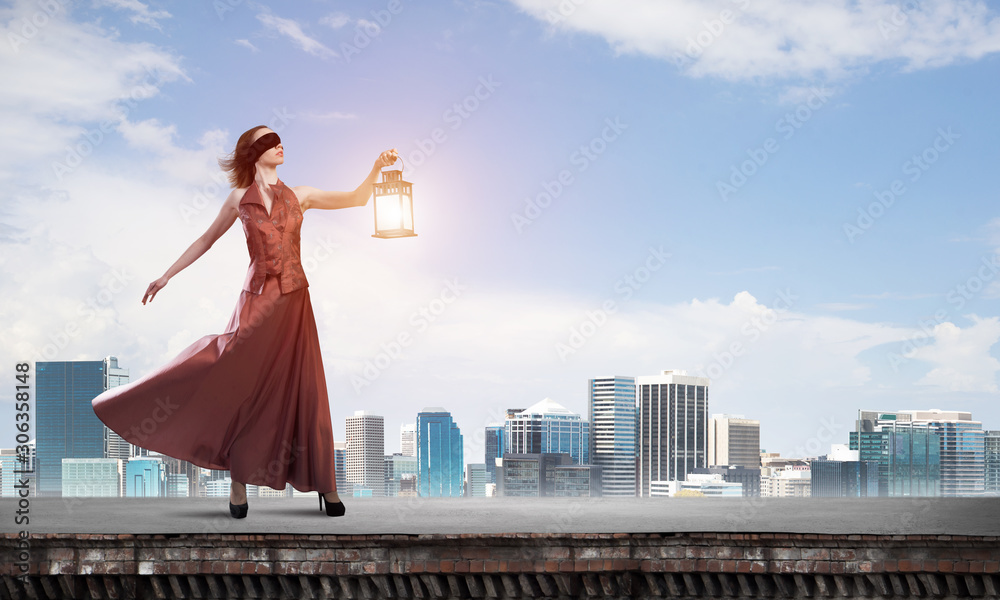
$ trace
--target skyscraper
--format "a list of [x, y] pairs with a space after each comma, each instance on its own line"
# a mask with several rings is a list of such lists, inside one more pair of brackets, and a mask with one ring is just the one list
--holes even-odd
[[60, 496], [62, 492], [62, 458], [105, 458], [105, 424], [98, 419], [90, 401], [106, 389], [111, 361], [117, 366], [117, 358], [110, 357], [101, 361], [36, 362], [37, 460], [38, 494], [42, 496]]
[[347, 479], [356, 488], [360, 486], [372, 490], [372, 496], [380, 497], [385, 495], [384, 434], [384, 418], [367, 411], [355, 411], [354, 416], [346, 418], [346, 459]]
[[463, 437], [458, 427], [454, 422], [450, 413], [439, 407], [424, 408], [417, 416], [418, 468], [418, 492], [421, 497], [459, 497], [463, 495], [464, 466]]
[[572, 412], [549, 398], [545, 399], [506, 419], [505, 427], [506, 445], [510, 453], [568, 453], [574, 464], [589, 464], [589, 449], [590, 423], [582, 420], [580, 415]]
[[709, 422], [708, 435], [708, 456], [707, 460], [709, 466], [739, 466], [752, 469], [760, 467], [760, 421], [748, 419], [741, 415], [732, 415], [718, 414], [712, 416]]
[[486, 497], [486, 485], [488, 482], [488, 477], [485, 464], [481, 463], [469, 463], [466, 468], [465, 495], [469, 497]]
[[637, 425], [636, 496], [649, 496], [650, 482], [684, 480], [693, 469], [707, 466], [708, 402], [709, 378], [688, 376], [682, 372], [667, 370], [660, 375], [636, 377], [638, 404]]
[[636, 385], [634, 377], [611, 376], [588, 379], [588, 414], [591, 425], [590, 446], [590, 463], [602, 468], [602, 496], [635, 496], [636, 486]]
[[877, 413], [873, 411], [859, 411], [858, 428], [862, 430], [850, 432], [850, 449], [859, 451], [859, 461], [878, 461], [879, 496], [940, 496], [941, 465], [940, 448], [940, 434], [926, 424], [915, 424], [907, 413]]
[[166, 497], [166, 471], [162, 462], [158, 457], [144, 457], [131, 459], [125, 468], [126, 474], [126, 497]]
[[[104, 457], [123, 461], [123, 468], [130, 457], [141, 455], [139, 450], [105, 425], [104, 430]], [[116, 357], [110, 356], [105, 359], [106, 367], [104, 375], [104, 391], [130, 382], [128, 369], [120, 368]], [[141, 453], [145, 456], [149, 451]]]
[[907, 410], [915, 424], [926, 424], [940, 435], [940, 455], [941, 495], [947, 497], [984, 495], [985, 459], [985, 437], [981, 422], [972, 420], [971, 412], [932, 410]]
[[987, 495], [994, 496], [1000, 495], [1000, 430], [990, 430], [984, 432], [984, 469], [985, 473], [984, 482], [984, 490]]
[[485, 428], [485, 461], [488, 478], [488, 483], [496, 484], [496, 459], [501, 458], [504, 452], [509, 452], [505, 442], [505, 425], [497, 423], [492, 423]]
[[407, 424], [402, 424], [400, 428], [400, 453], [404, 456], [416, 457], [417, 453], [416, 446], [416, 423], [409, 423]]

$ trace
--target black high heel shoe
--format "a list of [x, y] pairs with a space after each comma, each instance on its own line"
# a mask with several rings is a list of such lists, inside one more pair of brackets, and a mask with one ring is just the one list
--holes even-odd
[[[341, 500], [334, 504], [326, 503], [325, 509], [327, 516], [334, 517], [344, 516], [346, 509]], [[320, 507], [320, 511], [324, 509], [324, 495], [318, 491]]]
[[248, 500], [242, 504], [238, 505], [234, 505], [230, 500], [229, 504], [230, 512], [232, 517], [237, 519], [241, 519], [246, 517], [248, 513]]
[[234, 505], [231, 501], [229, 504], [230, 512], [232, 517], [237, 519], [241, 519], [246, 517], [248, 513], [248, 501], [240, 505]]

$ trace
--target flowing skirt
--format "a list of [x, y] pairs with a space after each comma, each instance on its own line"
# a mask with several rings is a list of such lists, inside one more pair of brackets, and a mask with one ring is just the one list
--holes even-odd
[[133, 444], [210, 469], [229, 470], [236, 481], [284, 489], [287, 481], [298, 491], [336, 491], [333, 437], [328, 397], [316, 325], [307, 287], [281, 295], [278, 278], [268, 275], [260, 296], [243, 290], [224, 334], [203, 336], [162, 367], [133, 382], [106, 391], [92, 401], [95, 413], [108, 427]]

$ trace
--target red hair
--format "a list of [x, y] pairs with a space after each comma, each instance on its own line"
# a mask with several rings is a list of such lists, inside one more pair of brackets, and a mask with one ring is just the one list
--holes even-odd
[[238, 158], [245, 155], [247, 150], [252, 143], [255, 132], [267, 126], [259, 125], [244, 132], [239, 138], [233, 152], [218, 161], [222, 170], [228, 174], [228, 180], [234, 188], [247, 188], [254, 182], [255, 164], [248, 164]]

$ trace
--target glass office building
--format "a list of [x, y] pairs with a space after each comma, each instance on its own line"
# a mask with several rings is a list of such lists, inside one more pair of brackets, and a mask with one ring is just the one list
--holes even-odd
[[602, 496], [635, 496], [636, 490], [636, 386], [634, 377], [615, 376], [588, 379], [588, 413], [591, 429], [589, 446], [590, 464], [602, 467]]
[[37, 429], [37, 493], [41, 496], [60, 496], [62, 492], [62, 458], [105, 458], [105, 425], [98, 418], [93, 409], [92, 400], [105, 390], [107, 365], [105, 360], [95, 361], [51, 362], [37, 362], [35, 366]]
[[589, 454], [590, 423], [582, 420], [580, 415], [572, 412], [548, 397], [540, 402], [508, 418], [505, 423], [505, 442], [506, 450], [512, 453], [528, 454], [537, 453], [568, 453], [575, 464], [589, 464]]
[[875, 461], [855, 461], [813, 460], [810, 465], [811, 473], [811, 497], [862, 497], [877, 496], [879, 489], [879, 463]]
[[463, 495], [464, 466], [463, 437], [451, 414], [441, 407], [426, 408], [417, 415], [418, 494], [422, 497], [459, 497]]
[[940, 496], [941, 474], [940, 435], [930, 427], [904, 421], [886, 423], [875, 426], [875, 431], [850, 432], [850, 449], [859, 451], [859, 460], [878, 462], [879, 496]]
[[[985, 435], [981, 422], [972, 420], [969, 412], [933, 409], [892, 412], [860, 411], [856, 429], [851, 435], [851, 445], [862, 451], [862, 458], [880, 456], [882, 460], [880, 478], [888, 495], [939, 496], [952, 497], [981, 495], [985, 493]], [[895, 431], [896, 438], [886, 434], [887, 430]], [[900, 437], [900, 431], [907, 433]]]
[[1000, 430], [984, 431], [984, 490], [987, 495], [995, 496], [1000, 495]]
[[126, 491], [126, 497], [166, 497], [166, 470], [160, 458], [144, 457], [131, 459], [125, 467]]

